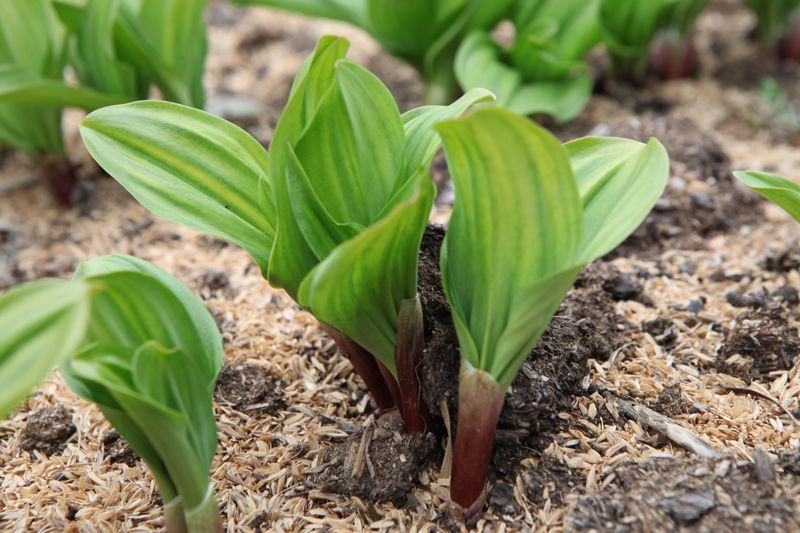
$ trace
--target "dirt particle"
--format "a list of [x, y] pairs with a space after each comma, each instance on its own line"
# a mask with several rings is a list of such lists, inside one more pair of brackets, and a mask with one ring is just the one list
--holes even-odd
[[284, 384], [272, 377], [266, 369], [254, 364], [232, 365], [224, 365], [220, 372], [215, 391], [215, 400], [222, 404], [228, 405], [240, 411], [255, 412], [264, 412], [270, 414], [275, 414], [286, 406], [285, 402], [280, 393]]
[[500, 514], [511, 515], [516, 515], [520, 513], [520, 508], [514, 496], [514, 487], [510, 483], [500, 482], [493, 485], [489, 493], [488, 498], [489, 507], [493, 509]]
[[117, 463], [123, 463], [131, 467], [137, 466], [139, 458], [124, 438], [117, 431], [112, 431], [105, 434], [102, 440], [104, 448], [105, 455], [112, 464]]
[[579, 471], [571, 469], [558, 461], [548, 456], [543, 456], [534, 468], [524, 472], [522, 476], [527, 498], [537, 506], [543, 506], [548, 499], [553, 506], [559, 506], [563, 504], [567, 495], [574, 494], [582, 494], [587, 480]]
[[740, 378], [748, 382], [766, 375], [775, 370], [787, 370], [793, 367], [800, 350], [800, 339], [796, 328], [788, 326], [790, 315], [788, 310], [782, 303], [774, 302], [761, 308], [748, 310], [736, 317], [733, 327], [720, 347], [718, 357], [714, 365], [717, 370]]
[[678, 337], [678, 331], [676, 326], [673, 321], [665, 317], [660, 317], [643, 323], [642, 328], [645, 332], [649, 333], [659, 345], [668, 350], [673, 348], [677, 345]]
[[680, 386], [677, 383], [672, 385], [665, 387], [654, 401], [650, 402], [649, 407], [654, 410], [668, 417], [673, 417], [677, 415], [689, 413], [691, 406], [684, 398], [681, 392]]
[[21, 431], [19, 437], [19, 446], [26, 451], [38, 450], [48, 455], [61, 451], [65, 446], [67, 441], [77, 430], [72, 418], [72, 412], [63, 405], [58, 405], [53, 407], [44, 407], [29, 415], [26, 424]]
[[[314, 480], [323, 490], [349, 496], [357, 496], [373, 503], [390, 501], [399, 506], [404, 505], [410, 492], [417, 483], [420, 471], [439, 456], [437, 442], [433, 434], [402, 434], [402, 420], [397, 411], [391, 411], [375, 420], [375, 427], [353, 434], [344, 441], [330, 445], [324, 452], [322, 460], [323, 467]], [[354, 468], [359, 461], [365, 465], [358, 476], [354, 476]], [[365, 445], [362, 446], [364, 431], [369, 431]]]

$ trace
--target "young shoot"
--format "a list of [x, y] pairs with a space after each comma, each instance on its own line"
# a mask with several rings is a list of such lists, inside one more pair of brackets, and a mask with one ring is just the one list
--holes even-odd
[[800, 222], [800, 185], [788, 179], [769, 173], [753, 171], [738, 171], [733, 173], [737, 179], [767, 199], [771, 201], [783, 209], [796, 220]]
[[429, 415], [421, 399], [417, 369], [424, 345], [421, 307], [417, 293], [417, 268], [419, 247], [433, 201], [434, 187], [426, 170], [441, 143], [431, 124], [461, 115], [471, 104], [492, 97], [486, 90], [472, 90], [450, 106], [425, 106], [401, 115], [388, 89], [370, 72], [344, 58], [349, 44], [343, 38], [323, 37], [298, 74], [267, 153], [260, 143], [231, 123], [200, 111], [170, 103], [142, 102], [97, 110], [84, 120], [80, 133], [96, 161], [153, 213], [225, 238], [247, 249], [271, 285], [282, 288], [321, 322], [364, 380], [381, 411], [400, 405], [407, 431], [423, 431], [430, 427]]
[[756, 35], [764, 47], [774, 50], [781, 59], [797, 62], [800, 61], [800, 0], [746, 0], [744, 1], [757, 16]]
[[663, 191], [668, 177], [668, 157], [662, 145], [654, 139], [645, 144], [618, 138], [584, 138], [562, 145], [550, 134], [532, 122], [501, 109], [483, 109], [465, 118], [437, 124], [457, 196], [441, 254], [441, 268], [444, 289], [452, 312], [462, 357], [459, 377], [458, 414], [450, 491], [454, 514], [468, 520], [482, 509], [487, 470], [498, 420], [507, 389], [583, 266], [613, 249], [640, 224]]
[[470, 34], [459, 48], [455, 61], [456, 76], [462, 88], [486, 87], [496, 94], [498, 105], [523, 115], [538, 113], [550, 114], [560, 122], [571, 120], [582, 110], [591, 95], [593, 80], [583, 57], [603, 38], [598, 16], [601, 0], [539, 0], [518, 3], [511, 17], [516, 30], [515, 41], [509, 49], [505, 49], [495, 42], [487, 31], [476, 31]]
[[222, 530], [209, 472], [216, 445], [216, 425], [211, 398], [223, 355], [221, 341], [215, 322], [198, 298], [183, 284], [159, 268], [129, 256], [107, 256], [83, 263], [72, 281], [46, 280], [21, 286], [0, 297], [0, 322], [6, 326], [0, 339], [0, 417], [43, 378], [56, 364], [63, 363], [61, 370], [66, 381], [76, 393], [99, 406], [109, 421], [146, 463], [157, 482], [164, 504], [168, 533], [216, 533]]

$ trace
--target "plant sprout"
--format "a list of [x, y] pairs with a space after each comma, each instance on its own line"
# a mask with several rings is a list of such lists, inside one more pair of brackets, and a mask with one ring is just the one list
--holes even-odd
[[87, 147], [97, 162], [153, 213], [225, 238], [247, 249], [271, 285], [282, 288], [323, 324], [364, 380], [381, 411], [400, 405], [407, 431], [423, 431], [431, 426], [427, 410], [422, 402], [416, 372], [424, 345], [421, 308], [417, 293], [417, 267], [419, 247], [433, 201], [434, 188], [426, 169], [441, 144], [431, 124], [461, 115], [471, 104], [492, 97], [486, 90], [471, 91], [450, 106], [425, 106], [401, 115], [387, 88], [367, 70], [344, 59], [349, 44], [343, 38], [323, 37], [297, 77], [267, 153], [260, 143], [232, 124], [200, 111], [170, 103], [143, 102], [101, 109], [85, 119], [80, 130]]
[[781, 58], [793, 61], [800, 61], [800, 0], [744, 0], [757, 16], [756, 34], [762, 45], [775, 49]]
[[738, 171], [733, 174], [738, 180], [783, 209], [796, 220], [800, 222], [800, 185], [792, 181], [774, 174], [755, 171]]
[[76, 393], [99, 406], [109, 421], [147, 465], [158, 484], [164, 503], [167, 530], [171, 533], [201, 533], [222, 531], [209, 471], [216, 446], [216, 425], [211, 398], [224, 353], [215, 321], [196, 296], [187, 287], [159, 268], [130, 256], [106, 256], [81, 264], [73, 281], [47, 280], [24, 285], [0, 296], [0, 321], [8, 327], [0, 341], [0, 382], [4, 385], [0, 400], [0, 416], [4, 414], [60, 362], [65, 380]]
[[482, 508], [487, 468], [505, 392], [584, 265], [612, 250], [640, 224], [665, 188], [668, 174], [668, 157], [662, 145], [654, 139], [646, 144], [616, 138], [584, 138], [562, 145], [550, 134], [531, 122], [502, 109], [484, 109], [466, 118], [437, 124], [457, 194], [450, 225], [442, 247], [441, 266], [444, 289], [452, 311], [462, 357], [459, 378], [458, 413], [450, 493], [456, 514], [468, 520]]
[[468, 36], [460, 47], [455, 62], [456, 77], [463, 88], [485, 87], [497, 94], [497, 104], [520, 114], [546, 113], [563, 122], [574, 118], [583, 108], [591, 95], [593, 80], [583, 57], [602, 39], [599, 15], [600, 0], [536, 0], [518, 3], [511, 19], [516, 29], [514, 45], [506, 50], [496, 43], [487, 31], [475, 31]]

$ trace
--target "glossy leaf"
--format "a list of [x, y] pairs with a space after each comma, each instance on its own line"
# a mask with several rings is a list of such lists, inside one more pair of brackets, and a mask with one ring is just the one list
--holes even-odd
[[11, 290], [0, 296], [0, 322], [3, 326], [0, 338], [0, 419], [4, 416], [40, 382], [54, 368], [72, 355], [82, 342], [88, 326], [90, 314], [90, 286], [85, 283], [71, 283], [60, 280], [46, 280], [27, 284]]
[[792, 216], [795, 220], [800, 221], [800, 186], [796, 183], [792, 181], [770, 173], [751, 171], [744, 172], [743, 171], [734, 172], [734, 176], [740, 181], [780, 207]]
[[182, 224], [215, 234], [239, 245], [249, 252], [263, 272], [267, 271], [270, 250], [275, 233], [273, 213], [259, 202], [259, 184], [267, 178], [268, 159], [265, 151], [257, 141], [239, 128], [215, 116], [181, 105], [163, 102], [138, 102], [133, 104], [104, 108], [91, 114], [81, 123], [81, 135], [89, 151], [102, 167], [119, 181], [141, 203], [156, 214]]

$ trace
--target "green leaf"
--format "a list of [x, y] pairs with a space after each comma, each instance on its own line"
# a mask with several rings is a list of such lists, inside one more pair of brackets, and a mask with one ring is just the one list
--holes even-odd
[[737, 179], [783, 209], [792, 216], [795, 220], [800, 221], [800, 186], [794, 182], [776, 175], [768, 173], [753, 171], [738, 171], [733, 173]]
[[179, 282], [172, 277], [167, 284], [161, 281], [166, 272], [157, 277], [140, 270], [134, 270], [135, 263], [124, 264], [109, 272], [125, 258], [99, 258], [100, 266], [91, 261], [77, 272], [78, 279], [85, 279], [102, 288], [94, 294], [92, 305], [92, 316], [87, 341], [110, 345], [120, 346], [133, 351], [146, 342], [156, 341], [167, 349], [179, 348], [193, 356], [206, 378], [206, 388], [210, 394], [221, 364], [223, 351], [216, 325], [195, 295], [188, 297], [180, 288]]
[[91, 113], [81, 124], [81, 135], [89, 151], [101, 166], [124, 186], [137, 200], [154, 213], [179, 223], [220, 236], [237, 244], [249, 252], [264, 274], [269, 263], [269, 255], [275, 233], [275, 214], [273, 204], [266, 207], [259, 201], [259, 186], [267, 177], [268, 158], [262, 146], [244, 131], [222, 119], [198, 110], [167, 102], [138, 102], [105, 108]]
[[309, 309], [320, 321], [333, 327], [353, 340], [377, 357], [394, 373], [395, 369], [394, 357], [398, 311], [402, 301], [416, 296], [418, 252], [422, 236], [425, 229], [435, 193], [435, 188], [426, 172], [420, 172], [403, 191], [402, 199], [386, 217], [378, 221], [353, 238], [339, 246], [305, 278], [299, 292], [299, 303]]
[[90, 311], [90, 286], [85, 283], [72, 283], [60, 280], [46, 280], [22, 285], [0, 296], [0, 323], [3, 329], [0, 339], [0, 418], [4, 417], [18, 401], [22, 399], [56, 366], [60, 364], [73, 353], [82, 342], [88, 326]]
[[666, 151], [659, 141], [652, 139], [646, 144], [626, 139], [615, 138], [587, 137], [564, 144], [570, 159], [583, 205], [586, 232], [578, 255], [575, 259], [576, 264], [585, 264], [611, 251], [633, 232], [646, 217], [666, 186], [669, 174], [669, 159]]
[[232, 4], [247, 5], [262, 5], [291, 11], [315, 17], [345, 21], [362, 26], [366, 16], [366, 0], [232, 0]]
[[501, 50], [487, 33], [473, 33], [464, 42], [460, 48], [456, 57], [455, 68], [456, 76], [463, 87], [486, 87], [497, 95], [497, 105], [504, 107], [518, 114], [527, 115], [538, 113], [550, 114], [560, 122], [568, 121], [578, 115], [590, 98], [593, 84], [592, 78], [586, 74], [572, 74], [560, 80], [545, 80], [526, 82], [519, 70], [504, 63], [500, 59]]
[[273, 135], [269, 162], [277, 208], [278, 222], [267, 278], [273, 286], [283, 288], [295, 299], [302, 279], [317, 264], [318, 259], [304, 237], [295, 218], [287, 183], [288, 149], [297, 145], [335, 81], [337, 62], [345, 56], [348, 46], [346, 39], [332, 37], [322, 37], [313, 54], [307, 60], [294, 82], [290, 97]]
[[75, 107], [90, 111], [102, 107], [126, 102], [129, 98], [94, 91], [80, 86], [69, 85], [61, 81], [37, 76], [19, 67], [12, 65], [0, 65], [0, 103], [20, 103], [59, 108], [68, 107]]
[[[173, 299], [181, 306], [189, 320], [184, 325], [193, 327], [197, 343], [207, 363], [199, 366], [204, 370], [207, 385], [211, 391], [222, 363], [223, 351], [218, 329], [215, 320], [196, 295], [184, 284], [163, 270], [148, 262], [131, 256], [117, 254], [95, 258], [90, 261], [81, 263], [75, 274], [78, 279], [97, 278], [119, 272], [135, 272], [147, 275], [163, 286], [170, 293], [169, 300]], [[183, 315], [174, 315], [170, 320], [175, 321], [183, 319]], [[190, 352], [200, 360], [200, 353]]]
[[[508, 370], [510, 361], [521, 362], [532, 347], [542, 329], [579, 270], [573, 262], [584, 236], [584, 224], [579, 194], [566, 152], [553, 136], [533, 123], [503, 109], [485, 109], [459, 120], [441, 123], [436, 127], [442, 137], [446, 156], [457, 194], [448, 232], [443, 245], [442, 260], [443, 285], [452, 310], [463, 358], [476, 368], [490, 372], [504, 386], [508, 386], [507, 376], [516, 373]], [[556, 286], [544, 282], [550, 278], [558, 280]], [[497, 216], [509, 212], [514, 216]]]
[[404, 176], [413, 176], [419, 169], [428, 167], [441, 146], [441, 140], [433, 127], [435, 123], [459, 117], [471, 106], [483, 102], [488, 102], [494, 100], [494, 95], [486, 89], [477, 88], [468, 90], [464, 95], [455, 102], [447, 106], [433, 105], [418, 107], [401, 115], [406, 139], [405, 153]]

